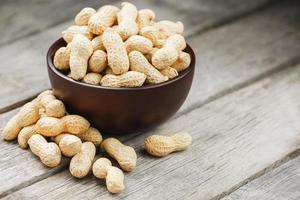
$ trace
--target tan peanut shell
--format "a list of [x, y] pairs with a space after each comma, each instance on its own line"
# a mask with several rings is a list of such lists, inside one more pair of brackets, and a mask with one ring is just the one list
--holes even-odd
[[95, 145], [91, 142], [84, 142], [81, 147], [81, 151], [72, 158], [70, 162], [69, 169], [69, 170], [73, 177], [81, 178], [85, 177], [89, 172], [91, 169], [92, 163], [95, 156], [96, 150]]
[[166, 156], [171, 153], [173, 152], [185, 150], [191, 143], [192, 142], [192, 138], [188, 133], [180, 132], [169, 136], [159, 135], [153, 135], [146, 138], [144, 142], [145, 148], [148, 153], [154, 156], [161, 157]]
[[93, 34], [90, 32], [89, 31], [87, 26], [81, 26], [73, 25], [71, 26], [64, 31], [62, 32], [62, 36], [64, 40], [68, 43], [70, 43], [73, 39], [76, 34], [79, 34], [84, 36], [89, 40], [91, 40], [93, 38]]
[[81, 151], [81, 147], [82, 143], [79, 137], [77, 137], [77, 136], [65, 133], [57, 135], [53, 138], [56, 144], [58, 145], [60, 149], [62, 154], [67, 157], [71, 157], [75, 155]]
[[59, 70], [67, 70], [71, 67], [69, 66], [70, 54], [71, 52], [69, 47], [68, 46], [66, 47], [62, 47], [58, 49], [55, 53], [53, 61], [55, 67]]
[[82, 134], [86, 132], [90, 126], [90, 124], [84, 117], [77, 115], [67, 115], [60, 119], [64, 122], [65, 129], [64, 132], [65, 132], [77, 135], [78, 134]]
[[136, 20], [138, 13], [136, 6], [128, 2], [123, 2], [121, 5], [122, 7], [120, 11], [117, 16], [118, 24], [117, 30], [123, 40], [125, 40], [129, 37], [137, 34], [139, 30], [137, 25]]
[[27, 126], [23, 128], [22, 128], [18, 135], [18, 143], [20, 147], [26, 149], [24, 148], [28, 148], [28, 141], [32, 135], [36, 134], [36, 132], [34, 128], [36, 126], [32, 125], [29, 125], [31, 126]]
[[140, 72], [145, 74], [147, 78], [147, 82], [152, 83], [160, 83], [168, 80], [168, 77], [167, 77], [163, 75], [155, 68], [150, 64], [143, 54], [137, 51], [133, 51], [129, 53], [130, 67], [132, 71], [135, 71]]
[[42, 163], [49, 167], [55, 167], [59, 165], [61, 161], [61, 153], [59, 148], [56, 144], [52, 142], [48, 143], [46, 139], [42, 136], [38, 134], [34, 134], [36, 135], [31, 136], [28, 142], [30, 148], [33, 153], [34, 154], [39, 157]]
[[89, 71], [97, 73], [101, 73], [107, 66], [107, 54], [102, 50], [95, 50], [89, 60], [89, 64], [88, 69]]
[[95, 161], [92, 167], [93, 174], [98, 178], [101, 179], [106, 179], [106, 185], [109, 192], [114, 193], [118, 193], [124, 190], [125, 189], [124, 182], [124, 176], [123, 172], [119, 168], [112, 166], [112, 163], [106, 158], [99, 158], [99, 159]]
[[76, 25], [81, 26], [88, 25], [88, 20], [89, 22], [90, 17], [96, 13], [96, 10], [92, 8], [88, 7], [85, 7], [87, 8], [83, 8], [75, 17], [75, 21], [74, 19]]
[[107, 5], [102, 7], [93, 15], [92, 15], [88, 22], [88, 27], [89, 31], [97, 35], [101, 35], [104, 31], [106, 28], [110, 27], [114, 24], [117, 19], [117, 13], [119, 10], [117, 7], [109, 5]]
[[150, 26], [147, 26], [143, 27], [140, 31], [140, 35], [141, 35], [147, 38], [152, 42], [155, 47], [160, 47], [158, 48], [162, 47], [165, 39], [164, 35], [162, 35], [156, 27]]
[[175, 34], [182, 34], [184, 30], [184, 26], [182, 22], [178, 21], [177, 22], [173, 22], [168, 20], [164, 20], [157, 22], [152, 25], [157, 28], [161, 33], [167, 37], [171, 36]]
[[170, 66], [175, 69], [179, 72], [183, 71], [184, 70], [189, 67], [190, 63], [191, 63], [191, 59], [190, 54], [189, 54], [185, 52], [181, 51], [179, 54], [179, 56], [175, 63], [174, 63]]
[[153, 48], [153, 46], [152, 41], [142, 36], [138, 35], [133, 35], [126, 40], [125, 45], [127, 52], [130, 52], [134, 50], [138, 51], [144, 54], [150, 53]]
[[91, 42], [93, 47], [93, 51], [99, 50], [103, 50], [104, 52], [105, 48], [102, 41], [102, 35], [98, 35], [100, 36], [95, 36], [97, 37], [93, 38]]
[[120, 141], [115, 138], [106, 138], [101, 144], [101, 148], [106, 151], [109, 155], [117, 161], [122, 169], [125, 171], [132, 171], [136, 166], [137, 156], [135, 151], [132, 147], [124, 145]]
[[40, 107], [44, 109], [44, 112], [45, 116], [59, 118], [65, 115], [65, 107], [62, 101], [57, 99], [56, 98], [51, 90], [47, 90], [38, 95], [38, 96], [35, 101], [38, 103]]
[[149, 62], [151, 62], [152, 57], [154, 53], [159, 49], [157, 48], [152, 48], [152, 50], [146, 54], [144, 55]]
[[116, 75], [109, 66], [107, 66], [104, 72], [104, 76], [105, 75], [109, 74]]
[[108, 64], [111, 68], [115, 74], [121, 74], [127, 72], [129, 68], [129, 62], [126, 49], [124, 44], [119, 34], [111, 29], [107, 29], [103, 34], [102, 37], [102, 41], [105, 47], [107, 52], [107, 56]]
[[167, 67], [169, 67], [174, 63], [175, 63], [178, 58], [178, 56], [179, 52], [183, 50], [186, 46], [186, 43], [184, 37], [178, 34], [175, 34], [166, 39], [166, 40], [162, 48], [156, 51], [152, 57], [152, 63], [157, 69], [161, 70]]
[[108, 74], [104, 76], [101, 80], [101, 84], [102, 86], [117, 87], [138, 87], [142, 86], [146, 79], [146, 75], [142, 73], [134, 71], [128, 71], [121, 75], [116, 75]]
[[5, 126], [3, 130], [3, 138], [6, 140], [12, 140], [16, 139], [18, 135], [22, 128], [31, 125], [35, 123], [39, 120], [40, 116], [39, 115], [39, 107], [35, 100], [24, 105], [17, 114], [10, 119]]
[[153, 21], [155, 17], [155, 15], [154, 11], [153, 11], [149, 9], [142, 9], [138, 11], [137, 22], [139, 30], [141, 30], [143, 27], [150, 26], [153, 24]]
[[171, 67], [166, 67], [166, 68], [160, 71], [160, 73], [164, 75], [165, 77], [166, 75], [169, 79], [176, 78], [174, 77], [178, 76], [178, 74], [177, 70]]
[[90, 72], [92, 73], [87, 73], [84, 77], [82, 81], [89, 84], [95, 85], [99, 85], [102, 78], [102, 77], [103, 76], [98, 73]]
[[91, 56], [93, 52], [93, 48], [90, 41], [88, 39], [81, 35], [77, 34], [78, 35], [75, 35], [73, 40], [70, 46], [71, 50], [70, 59], [70, 63], [71, 77], [76, 80], [80, 80], [81, 79], [86, 75], [88, 64], [89, 57]]
[[93, 127], [89, 127], [89, 128], [85, 133], [76, 135], [77, 136], [84, 142], [88, 141], [93, 143], [96, 147], [100, 145], [103, 139], [102, 135], [101, 134], [97, 129]]

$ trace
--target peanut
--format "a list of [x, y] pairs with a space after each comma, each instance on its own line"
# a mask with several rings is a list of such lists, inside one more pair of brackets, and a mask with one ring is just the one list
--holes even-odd
[[151, 62], [152, 57], [154, 53], [159, 49], [157, 48], [152, 48], [152, 50], [146, 54], [145, 55], [146, 59], [150, 62]]
[[143, 27], [140, 31], [140, 35], [141, 35], [147, 38], [152, 42], [155, 47], [159, 47], [159, 48], [163, 46], [164, 40], [165, 39], [164, 35], [162, 35], [156, 27], [150, 26], [147, 26]]
[[106, 49], [107, 53], [108, 64], [111, 68], [114, 73], [117, 74], [121, 74], [127, 72], [129, 68], [129, 62], [126, 49], [124, 44], [119, 34], [111, 29], [106, 29], [102, 36], [102, 41]]
[[99, 158], [99, 159], [95, 161], [92, 167], [93, 174], [98, 178], [101, 179], [106, 179], [106, 185], [109, 192], [114, 193], [118, 193], [124, 190], [125, 189], [124, 182], [124, 176], [123, 172], [119, 168], [112, 166], [112, 163], [106, 158]]
[[153, 135], [146, 138], [144, 142], [145, 148], [148, 153], [154, 156], [161, 157], [166, 156], [172, 152], [181, 151], [185, 150], [191, 143], [192, 142], [192, 138], [188, 133], [180, 132], [169, 136], [159, 135]]
[[166, 39], [166, 40], [162, 48], [156, 51], [153, 56], [152, 59], [152, 63], [157, 69], [161, 70], [172, 65], [176, 61], [178, 57], [179, 51], [183, 50], [186, 46], [185, 40], [184, 37], [178, 34], [175, 34]]
[[89, 71], [93, 72], [100, 73], [107, 67], [107, 54], [102, 50], [96, 50], [92, 55], [89, 60], [89, 65], [88, 67]]
[[71, 52], [69, 46], [65, 47], [62, 47], [58, 49], [55, 53], [53, 61], [54, 66], [59, 70], [69, 70], [70, 66], [69, 67], [70, 54]]
[[88, 20], [89, 22], [90, 17], [96, 13], [96, 10], [92, 8], [88, 7], [87, 7], [85, 8], [84, 8], [76, 15], [75, 20], [74, 19], [76, 25], [81, 26], [88, 25]]
[[127, 2], [123, 2], [121, 5], [122, 7], [120, 11], [117, 16], [118, 24], [117, 30], [123, 40], [125, 40], [129, 37], [133, 35], [136, 35], [138, 32], [139, 31], [137, 23], [135, 21], [137, 17], [138, 12], [136, 6], [132, 4]]
[[105, 75], [109, 74], [116, 75], [109, 66], [107, 66], [104, 72]]
[[102, 78], [102, 74], [101, 76], [100, 74], [91, 72], [92, 73], [87, 73], [84, 77], [82, 81], [89, 84], [95, 85], [99, 85]]
[[140, 11], [139, 9], [137, 20], [136, 19], [138, 26], [138, 27], [140, 31], [143, 27], [150, 26], [153, 24], [153, 21], [155, 17], [155, 13], [152, 10], [148, 9], [141, 9]]
[[128, 71], [121, 75], [116, 75], [108, 74], [104, 76], [101, 80], [101, 84], [102, 86], [117, 87], [138, 87], [142, 86], [146, 79], [146, 75], [142, 73], [134, 71]]
[[11, 118], [5, 126], [3, 130], [3, 138], [6, 140], [12, 140], [16, 139], [18, 135], [22, 128], [31, 125], [35, 123], [39, 120], [39, 107], [35, 100], [24, 105], [16, 115]]
[[24, 148], [28, 148], [28, 142], [29, 138], [35, 134], [36, 134], [34, 127], [34, 125], [29, 125], [31, 126], [27, 126], [23, 128], [22, 128], [18, 135], [18, 143], [20, 147], [26, 149]]
[[65, 133], [61, 134], [60, 134], [54, 137], [53, 139], [60, 149], [62, 154], [67, 157], [71, 157], [75, 155], [81, 151], [81, 147], [82, 143], [79, 137], [77, 137], [77, 136]]
[[95, 146], [99, 146], [101, 143], [103, 139], [102, 135], [101, 134], [97, 129], [93, 127], [89, 127], [89, 129], [84, 133], [76, 135], [77, 136], [83, 141], [85, 142], [87, 141], [92, 142]]
[[52, 142], [48, 143], [46, 139], [42, 136], [38, 134], [34, 134], [36, 135], [31, 136], [28, 142], [30, 148], [33, 153], [34, 154], [40, 158], [41, 162], [45, 165], [49, 167], [55, 167], [59, 165], [61, 161], [61, 153], [59, 148], [56, 144]]
[[97, 35], [101, 35], [104, 31], [107, 28], [112, 26], [115, 22], [117, 18], [117, 13], [119, 10], [117, 7], [109, 5], [107, 5], [102, 7], [97, 11], [97, 13], [93, 15], [92, 15], [88, 22], [88, 25], [89, 31]]
[[69, 170], [70, 172], [74, 177], [81, 178], [85, 177], [89, 172], [91, 168], [94, 157], [95, 157], [96, 149], [93, 143], [91, 142], [84, 142], [81, 147], [81, 151], [72, 158], [70, 163]]
[[87, 71], [88, 61], [89, 57], [91, 56], [93, 52], [93, 48], [90, 41], [82, 35], [76, 34], [70, 46], [71, 50], [70, 59], [70, 63], [71, 77], [76, 80], [78, 80], [82, 79], [85, 75]]
[[139, 51], [144, 54], [146, 54], [150, 52], [153, 48], [153, 44], [152, 44], [151, 40], [148, 39], [142, 36], [138, 35], [133, 35], [126, 40], [125, 45], [127, 52], [130, 52], [134, 50]]
[[91, 42], [93, 47], [93, 51], [99, 50], [103, 50], [104, 52], [105, 48], [102, 41], [102, 35], [98, 35], [100, 36], [95, 36], [97, 37], [93, 38]]
[[190, 54], [189, 54], [185, 52], [181, 51], [179, 54], [179, 56], [175, 63], [174, 63], [170, 66], [175, 69], [179, 72], [183, 71], [184, 70], [189, 67], [190, 63], [191, 63], [191, 59]]
[[129, 53], [130, 67], [132, 71], [135, 71], [140, 72], [145, 74], [147, 78], [147, 82], [152, 83], [160, 83], [165, 81], [169, 78], [163, 75], [155, 68], [150, 64], [143, 54], [137, 51], [133, 51]]
[[76, 34], [80, 34], [84, 36], [89, 40], [91, 40], [93, 38], [93, 34], [90, 32], [89, 31], [87, 26], [81, 26], [73, 25], [71, 26], [64, 31], [62, 32], [62, 36], [64, 40], [68, 43], [70, 43], [73, 39]]
[[157, 28], [161, 33], [167, 37], [171, 36], [175, 34], [182, 34], [184, 30], [184, 26], [182, 22], [178, 21], [177, 22], [173, 22], [168, 20], [161, 20], [163, 21], [155, 22], [153, 26]]
[[136, 163], [137, 157], [135, 150], [131, 147], [123, 144], [118, 140], [114, 138], [106, 138], [101, 144], [101, 148], [106, 151], [109, 155], [117, 161], [122, 169], [125, 171], [131, 171], [136, 167]]
[[78, 115], [67, 115], [60, 119], [52, 117], [44, 117], [38, 120], [35, 125], [35, 130], [37, 133], [47, 137], [56, 136], [64, 132], [65, 132], [73, 134], [81, 134], [87, 131], [90, 125], [88, 121], [84, 118]]
[[166, 67], [166, 68], [160, 71], [160, 73], [164, 75], [165, 77], [166, 75], [169, 79], [176, 78], [174, 77], [178, 76], [178, 74], [177, 70], [171, 67]]

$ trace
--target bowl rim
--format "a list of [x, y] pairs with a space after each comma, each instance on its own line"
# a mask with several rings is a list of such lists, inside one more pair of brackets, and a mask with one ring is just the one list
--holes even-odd
[[53, 43], [52, 43], [47, 52], [46, 59], [47, 64], [47, 68], [51, 70], [53, 72], [58, 76], [63, 79], [79, 86], [87, 87], [91, 88], [115, 91], [132, 91], [147, 90], [161, 87], [169, 85], [183, 78], [194, 71], [195, 65], [195, 55], [193, 50], [190, 45], [186, 42], [186, 49], [187, 49], [191, 50], [190, 51], [185, 53], [189, 53], [191, 57], [191, 61], [189, 67], [184, 70], [180, 72], [178, 76], [167, 81], [156, 84], [151, 84], [139, 87], [130, 88], [120, 87], [110, 87], [98, 85], [94, 85], [82, 82], [75, 80], [70, 77], [67, 76], [57, 69], [55, 67], [53, 63], [53, 59], [51, 55], [53, 51], [53, 49], [61, 43], [66, 42], [62, 39], [64, 38], [60, 38]]

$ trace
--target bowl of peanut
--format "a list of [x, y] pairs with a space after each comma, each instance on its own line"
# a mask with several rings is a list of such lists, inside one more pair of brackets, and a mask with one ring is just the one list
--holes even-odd
[[174, 115], [184, 102], [189, 92], [193, 79], [195, 64], [195, 56], [191, 47], [187, 44], [182, 34], [184, 29], [182, 23], [165, 20], [155, 22], [155, 13], [149, 9], [138, 10], [132, 3], [123, 2], [120, 8], [110, 5], [103, 6], [96, 11], [92, 8], [84, 8], [75, 17], [75, 24], [63, 31], [61, 38], [52, 44], [47, 53], [47, 60], [48, 72], [54, 95], [65, 103], [66, 108], [71, 114], [76, 113], [85, 117], [100, 130], [110, 133], [130, 133], [150, 129], [164, 122]]

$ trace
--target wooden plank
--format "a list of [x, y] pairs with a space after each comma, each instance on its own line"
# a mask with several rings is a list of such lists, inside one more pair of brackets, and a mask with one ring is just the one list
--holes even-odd
[[[54, 27], [46, 31], [13, 43], [4, 47], [0, 48], [0, 59], [2, 60], [1, 67], [3, 68], [0, 73], [0, 94], [3, 98], [0, 99], [0, 113], [11, 109], [23, 103], [22, 100], [26, 99], [33, 96], [42, 90], [49, 87], [49, 83], [45, 67], [45, 58], [46, 52], [51, 43], [58, 37], [59, 33], [67, 27], [71, 23], [66, 23], [55, 27]], [[161, 3], [149, 1], [134, 1], [139, 8], [145, 8], [147, 7], [152, 9], [157, 13], [158, 19], [164, 19], [183, 20], [186, 25], [187, 32], [185, 33], [190, 34], [191, 27], [199, 26], [203, 23], [207, 23], [206, 21], [196, 20], [191, 17], [186, 17], [190, 15], [189, 11], [184, 12], [182, 11]], [[210, 16], [215, 18], [210, 23], [216, 23], [222, 21], [223, 17], [217, 18], [203, 10], [204, 15]], [[193, 43], [196, 41], [195, 49], [201, 46], [201, 38], [189, 41]], [[201, 66], [206, 64], [202, 62], [203, 58], [201, 57], [202, 52], [198, 52], [198, 56]], [[241, 11], [238, 9], [231, 9], [230, 12], [233, 16], [235, 12]], [[268, 0], [254, 0], [258, 4], [266, 2]], [[235, 3], [239, 4], [248, 5], [244, 2], [238, 1]], [[249, 10], [253, 9], [253, 6], [248, 6]], [[223, 35], [219, 38], [219, 39], [223, 38]]]
[[[177, 116], [186, 113], [221, 94], [225, 91], [236, 89], [235, 85], [244, 86], [243, 84], [253, 81], [258, 77], [262, 77], [261, 73], [264, 75], [284, 66], [290, 59], [293, 60], [298, 54], [299, 44], [300, 37], [294, 34], [294, 28], [290, 27], [288, 18], [292, 18], [297, 16], [296, 10], [284, 5], [281, 7], [275, 7], [257, 14], [231, 25], [227, 28], [225, 27], [201, 36], [191, 39], [197, 50], [197, 54], [201, 63], [196, 71], [195, 80], [191, 94], [181, 112]], [[0, 194], [22, 186], [22, 180], [29, 180], [39, 176], [44, 177], [44, 171], [39, 171], [31, 177], [29, 173], [22, 173], [27, 170], [26, 165], [20, 164], [19, 160], [15, 159], [17, 155], [25, 151], [19, 149], [18, 146], [7, 143], [0, 143], [0, 148], [5, 149], [10, 148], [5, 145], [12, 145], [11, 148], [16, 148], [8, 153], [5, 151], [1, 152], [10, 156], [7, 165], [15, 166], [17, 162], [23, 170], [20, 169], [20, 174], [26, 174], [26, 177], [18, 176], [17, 180], [11, 179], [16, 184], [5, 187], [0, 187]], [[243, 35], [247, 40], [257, 38], [252, 44], [237, 37], [230, 36], [232, 35]], [[275, 20], [271, 24], [259, 19], [263, 18], [269, 20], [271, 17]], [[28, 153], [26, 159], [30, 162], [35, 157]], [[42, 90], [41, 84], [35, 84], [32, 88], [32, 94], [37, 86]], [[1, 120], [2, 126], [8, 119], [4, 114]], [[289, 13], [288, 17], [280, 10], [287, 10], [281, 8], [288, 8]], [[51, 33], [43, 35], [46, 38], [55, 38]], [[22, 73], [26, 73], [29, 77], [32, 72], [27, 72], [29, 71], [23, 68]], [[11, 178], [3, 174], [1, 179], [8, 180]], [[272, 34], [264, 33], [268, 29], [274, 30]], [[24, 60], [26, 56], [19, 59], [17, 55], [15, 59]], [[40, 77], [36, 82], [41, 82], [43, 81]], [[277, 19], [281, 19], [281, 22], [276, 23]], [[288, 38], [279, 40], [277, 39], [281, 37]], [[34, 52], [39, 55], [39, 50]], [[37, 64], [36, 70], [40, 70]], [[257, 31], [250, 31], [255, 28]], [[20, 45], [19, 48], [26, 48]], [[7, 92], [8, 97], [11, 93]], [[38, 45], [33, 42], [32, 45]], [[57, 31], [61, 28], [57, 27]], [[224, 45], [224, 48], [219, 47]], [[273, 46], [274, 40], [276, 42]], [[233, 50], [238, 49], [238, 51]]]
[[290, 161], [259, 178], [258, 178], [244, 186], [239, 189], [223, 199], [221, 200], [239, 200], [237, 199], [250, 200], [264, 199], [273, 200], [293, 200], [300, 199], [300, 189], [299, 191], [300, 185], [299, 181], [300, 179], [300, 157], [298, 157]]
[[190, 132], [193, 138], [193, 144], [188, 150], [158, 159], [150, 156], [143, 151], [143, 139], [151, 133], [151, 131], [140, 135], [125, 143], [134, 147], [138, 154], [138, 166], [134, 171], [125, 175], [127, 189], [118, 195], [111, 195], [106, 191], [103, 181], [98, 181], [89, 177], [81, 180], [70, 177], [69, 172], [65, 171], [29, 186], [9, 195], [3, 199], [14, 199], [20, 197], [27, 199], [33, 198], [38, 196], [47, 199], [92, 199], [96, 198], [114, 199], [204, 199], [219, 198], [251, 180], [266, 170], [289, 158], [300, 146], [299, 139], [300, 124], [298, 119], [300, 102], [300, 64], [298, 66], [272, 76], [250, 86], [208, 104], [159, 127], [152, 132], [162, 133], [182, 130]]

